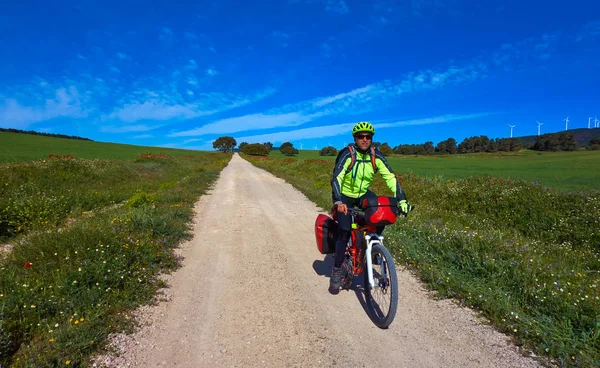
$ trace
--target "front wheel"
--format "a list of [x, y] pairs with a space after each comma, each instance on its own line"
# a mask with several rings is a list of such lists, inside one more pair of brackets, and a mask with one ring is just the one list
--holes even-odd
[[365, 294], [368, 312], [370, 317], [377, 327], [385, 329], [391, 324], [395, 317], [398, 300], [398, 283], [395, 265], [392, 257], [389, 251], [380, 243], [375, 243], [372, 248], [371, 255], [371, 265], [373, 272], [374, 289], [370, 287], [367, 269], [363, 272], [364, 276]]

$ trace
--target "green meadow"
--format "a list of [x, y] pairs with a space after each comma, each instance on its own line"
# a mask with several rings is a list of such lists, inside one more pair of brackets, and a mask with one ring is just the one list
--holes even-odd
[[0, 163], [5, 162], [15, 162], [36, 160], [47, 158], [51, 154], [63, 156], [69, 155], [75, 158], [92, 159], [100, 158], [118, 160], [133, 160], [139, 155], [147, 152], [154, 153], [162, 152], [171, 156], [194, 155], [201, 155], [207, 152], [154, 147], [139, 146], [69, 139], [41, 136], [26, 134], [4, 132], [0, 132]]
[[[158, 275], [177, 269], [181, 261], [172, 251], [183, 240], [189, 238], [194, 203], [208, 189], [231, 158], [231, 154], [199, 152], [108, 144], [20, 134], [0, 133], [2, 155], [9, 151], [9, 157], [2, 157], [0, 165], [0, 367], [25, 367], [88, 366], [89, 358], [103, 348], [110, 333], [128, 331], [134, 326], [129, 314], [137, 306], [149, 303], [163, 284]], [[5, 143], [13, 147], [14, 151], [8, 150]]]
[[[423, 177], [435, 177], [439, 179], [461, 179], [476, 175], [490, 175], [509, 180], [523, 180], [559, 190], [571, 191], [575, 190], [596, 189], [600, 190], [600, 151], [591, 151], [583, 150], [572, 152], [546, 152], [524, 151], [517, 153], [476, 154], [465, 154], [430, 156], [407, 156], [391, 155], [388, 160], [394, 171], [417, 174]], [[301, 159], [336, 160], [331, 156], [320, 156], [318, 151], [302, 151], [294, 158]], [[276, 158], [282, 158], [286, 157], [278, 151], [272, 151], [269, 157]]]

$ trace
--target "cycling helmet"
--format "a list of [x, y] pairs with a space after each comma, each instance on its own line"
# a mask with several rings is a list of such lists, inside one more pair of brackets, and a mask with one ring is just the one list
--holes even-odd
[[373, 135], [375, 134], [375, 130], [372, 124], [368, 122], [359, 122], [354, 126], [352, 130], [352, 134], [353, 136], [360, 132], [367, 132], [372, 134]]

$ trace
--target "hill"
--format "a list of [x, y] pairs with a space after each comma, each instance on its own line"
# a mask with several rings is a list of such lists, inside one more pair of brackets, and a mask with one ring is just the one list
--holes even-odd
[[[568, 130], [567, 132], [574, 135], [576, 141], [579, 147], [587, 147], [591, 139], [598, 137], [600, 137], [600, 128], [593, 128], [589, 129], [585, 128], [581, 128], [577, 129]], [[517, 137], [521, 142], [523, 146], [528, 148], [534, 145], [538, 137], [537, 135], [533, 135], [529, 136]], [[557, 132], [555, 133], [549, 133], [543, 135], [554, 135], [565, 132]]]
[[0, 162], [12, 162], [38, 160], [44, 158], [48, 158], [50, 154], [63, 156], [68, 155], [78, 158], [95, 159], [93, 158], [127, 160], [133, 160], [138, 156], [145, 153], [152, 153], [157, 154], [162, 153], [171, 156], [193, 155], [195, 156], [207, 153], [204, 151], [200, 151], [155, 147], [139, 146], [74, 139], [67, 139], [37, 135], [2, 132], [0, 130]]

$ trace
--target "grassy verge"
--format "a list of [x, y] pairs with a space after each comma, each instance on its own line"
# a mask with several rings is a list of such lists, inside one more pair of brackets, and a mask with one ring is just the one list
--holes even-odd
[[[48, 224], [35, 224], [36, 232], [28, 232], [10, 239], [16, 247], [0, 261], [0, 366], [25, 367], [86, 366], [90, 356], [104, 345], [108, 334], [132, 327], [126, 313], [133, 308], [150, 301], [160, 284], [158, 275], [176, 268], [179, 263], [172, 249], [189, 235], [189, 226], [195, 201], [208, 187], [231, 158], [230, 154], [207, 154], [197, 157], [162, 158], [150, 157], [137, 162], [70, 161], [41, 166], [16, 164], [19, 173], [31, 179], [27, 181], [28, 190], [19, 193], [26, 203], [30, 195], [50, 191], [56, 183], [38, 182], [45, 187], [36, 191], [34, 175], [43, 175], [50, 179], [73, 174], [62, 188], [67, 206], [47, 206], [45, 211], [56, 220], [68, 212], [75, 217], [73, 222], [59, 231], [46, 231]], [[96, 207], [125, 198], [124, 206], [112, 206], [91, 214], [76, 215], [63, 208], [85, 208], [82, 201]], [[104, 180], [101, 185], [84, 175], [74, 175], [88, 166], [98, 169], [98, 165], [104, 168], [98, 175]], [[14, 191], [3, 192], [3, 196], [14, 194], [21, 186], [10, 186]], [[88, 174], [92, 175], [97, 170], [91, 169]], [[82, 188], [90, 186], [89, 192]]]
[[[539, 355], [551, 356], [560, 366], [600, 366], [600, 193], [596, 191], [561, 193], [522, 181], [509, 181], [486, 176], [478, 176], [457, 180], [426, 179], [414, 174], [399, 174], [403, 186], [412, 203], [419, 206], [407, 221], [400, 221], [386, 229], [386, 244], [399, 262], [416, 272], [439, 297], [451, 297], [482, 312], [498, 329], [512, 336], [517, 344], [524, 345]], [[329, 160], [301, 160], [262, 158], [243, 156], [247, 160], [285, 179], [324, 209], [331, 206], [329, 181], [333, 165]], [[379, 177], [371, 189], [380, 194], [390, 194]]]
[[[396, 172], [412, 173], [424, 177], [435, 177], [447, 180], [465, 179], [475, 175], [491, 175], [506, 180], [521, 180], [536, 183], [556, 190], [567, 191], [575, 191], [591, 189], [600, 189], [600, 171], [597, 167], [600, 159], [600, 151], [552, 152], [540, 152], [524, 150], [519, 152], [511, 152], [489, 153], [421, 156], [413, 155], [409, 156], [391, 155], [387, 160]], [[308, 159], [319, 160], [336, 160], [331, 156], [319, 156], [319, 151], [310, 151], [302, 150], [294, 159], [304, 160]], [[271, 151], [268, 158], [286, 158], [278, 151]]]

